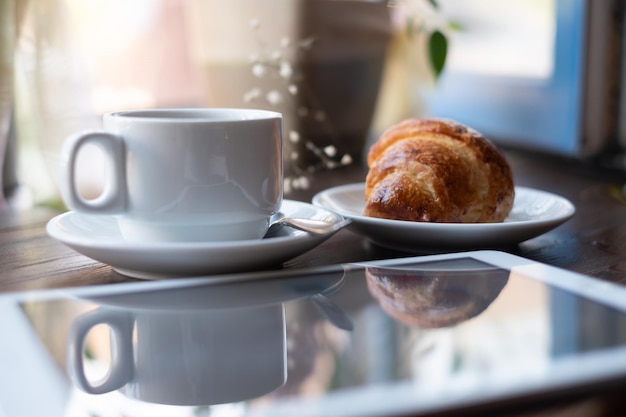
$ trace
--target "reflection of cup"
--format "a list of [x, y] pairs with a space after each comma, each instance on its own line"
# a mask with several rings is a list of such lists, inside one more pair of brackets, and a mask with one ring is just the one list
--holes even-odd
[[[88, 393], [99, 394], [118, 389], [128, 397], [148, 402], [176, 405], [208, 405], [246, 400], [266, 394], [284, 384], [286, 376], [285, 319], [282, 303], [258, 307], [215, 310], [125, 310], [110, 308], [101, 308], [82, 315], [74, 322], [70, 332], [68, 360], [70, 375], [77, 386]], [[84, 346], [88, 334], [96, 325], [105, 324], [111, 329], [111, 367], [102, 381], [91, 381], [85, 374]]]
[[[78, 134], [67, 139], [62, 152], [61, 190], [65, 201], [71, 209], [87, 213], [116, 214], [123, 235], [130, 240], [183, 241], [232, 240], [261, 238], [266, 232], [271, 215], [278, 211], [282, 202], [282, 116], [275, 112], [245, 109], [159, 109], [111, 113], [104, 116], [104, 131]], [[109, 169], [103, 193], [97, 199], [87, 200], [81, 196], [76, 186], [76, 161], [83, 146], [89, 144], [102, 147]]]
[[413, 269], [368, 267], [366, 271], [367, 285], [370, 292], [378, 301], [385, 312], [403, 323], [423, 328], [437, 328], [451, 326], [467, 320], [480, 314], [492, 303], [507, 283], [509, 271], [493, 267], [471, 270], [449, 269]]

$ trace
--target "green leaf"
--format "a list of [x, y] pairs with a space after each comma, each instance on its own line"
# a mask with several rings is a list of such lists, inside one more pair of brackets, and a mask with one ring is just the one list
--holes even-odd
[[436, 30], [430, 36], [428, 44], [429, 56], [432, 67], [435, 73], [435, 77], [438, 78], [442, 71], [444, 67], [446, 59], [447, 53], [447, 48], [448, 44], [447, 39], [440, 31]]

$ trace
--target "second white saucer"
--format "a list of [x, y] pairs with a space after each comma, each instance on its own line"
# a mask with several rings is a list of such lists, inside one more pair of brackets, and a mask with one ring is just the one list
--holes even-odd
[[[334, 234], [314, 235], [287, 227], [274, 237], [256, 240], [216, 242], [133, 242], [123, 239], [114, 216], [91, 215], [74, 212], [67, 212], [52, 219], [47, 226], [47, 232], [52, 237], [78, 252], [100, 262], [110, 265], [121, 274], [142, 279], [157, 279], [248, 271], [274, 267], [317, 246]], [[305, 203], [285, 199], [281, 211], [287, 216], [340, 222], [344, 221], [343, 217], [331, 211]]]
[[463, 249], [494, 248], [516, 244], [540, 235], [562, 224], [575, 214], [575, 207], [571, 202], [560, 196], [543, 191], [525, 187], [516, 186], [514, 206], [510, 214], [502, 223], [436, 223], [404, 221], [370, 217], [362, 215], [365, 205], [365, 183], [354, 183], [330, 188], [315, 195], [312, 201], [316, 206], [332, 210], [352, 220], [349, 228], [382, 246], [406, 252], [420, 252], [425, 250], [446, 249]]

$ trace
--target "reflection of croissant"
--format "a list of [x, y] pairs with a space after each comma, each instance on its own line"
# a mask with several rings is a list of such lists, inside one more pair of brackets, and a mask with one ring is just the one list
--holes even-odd
[[367, 202], [364, 214], [368, 216], [400, 220], [431, 222], [499, 222], [504, 220], [512, 208], [514, 197], [514, 187], [512, 173], [507, 161], [497, 148], [476, 131], [451, 121], [410, 119], [389, 128], [370, 149], [368, 156], [369, 171], [366, 181], [366, 196]]
[[367, 285], [372, 296], [377, 299], [384, 311], [392, 317], [406, 324], [422, 328], [437, 328], [451, 326], [472, 318], [483, 312], [496, 298], [508, 281], [508, 271], [496, 268], [470, 272], [456, 270], [420, 271], [368, 267], [366, 271]]

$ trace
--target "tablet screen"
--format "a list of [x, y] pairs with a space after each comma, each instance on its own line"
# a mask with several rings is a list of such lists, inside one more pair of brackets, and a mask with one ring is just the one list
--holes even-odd
[[[58, 415], [70, 415], [68, 409], [83, 412], [71, 415], [97, 415], [112, 404], [121, 412], [176, 408], [183, 415], [252, 415], [266, 416], [297, 415], [349, 416], [435, 413], [497, 402], [501, 398], [527, 397], [534, 392], [557, 392], [575, 386], [591, 386], [594, 382], [624, 377], [626, 338], [626, 315], [624, 310], [546, 283], [529, 275], [461, 255], [455, 259], [402, 261], [402, 265], [349, 266], [320, 272], [266, 274], [263, 279], [216, 284], [210, 281], [186, 282], [181, 288], [132, 287], [132, 292], [102, 292], [85, 296], [68, 295], [20, 302], [20, 308], [44, 348], [47, 361], [67, 380], [68, 391]], [[617, 361], [617, 366], [608, 366], [606, 361]]]

